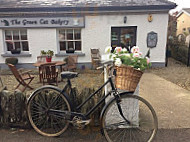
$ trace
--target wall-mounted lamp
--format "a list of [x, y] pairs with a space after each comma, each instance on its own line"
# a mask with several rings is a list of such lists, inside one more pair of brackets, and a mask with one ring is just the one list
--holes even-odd
[[124, 24], [128, 23], [127, 22], [127, 18], [128, 17], [124, 16]]

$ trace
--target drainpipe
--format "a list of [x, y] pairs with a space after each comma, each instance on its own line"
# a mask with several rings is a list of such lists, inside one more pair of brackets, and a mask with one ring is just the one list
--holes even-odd
[[165, 63], [165, 67], [167, 67], [168, 63], [168, 43], [166, 46], [166, 58]]

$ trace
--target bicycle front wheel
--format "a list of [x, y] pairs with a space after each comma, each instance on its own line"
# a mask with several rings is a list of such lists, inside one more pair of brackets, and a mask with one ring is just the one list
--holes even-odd
[[27, 108], [27, 112], [28, 114], [29, 120], [33, 128], [40, 134], [46, 136], [58, 136], [61, 134], [68, 128], [69, 122], [63, 118], [55, 115], [50, 114], [49, 111], [50, 109], [66, 111], [71, 111], [70, 105], [65, 97], [61, 92], [61, 91], [53, 87], [42, 87], [42, 88], [38, 90], [35, 92], [34, 93], [29, 100]]
[[155, 136], [157, 131], [158, 125], [157, 117], [155, 112], [153, 108], [146, 100], [141, 97], [132, 94], [127, 93], [123, 94], [122, 94], [120, 99], [119, 106], [121, 106], [121, 111], [122, 109], [123, 116], [122, 117], [121, 113], [118, 108], [118, 105], [115, 99], [110, 102], [105, 109], [102, 116], [101, 123], [102, 128], [105, 138], [110, 142], [126, 142], [124, 141], [131, 142], [151, 142]]

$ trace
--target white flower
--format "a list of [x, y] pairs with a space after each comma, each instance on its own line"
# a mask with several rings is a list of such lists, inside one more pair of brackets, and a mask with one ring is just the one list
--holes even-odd
[[122, 47], [116, 47], [115, 49], [116, 53], [118, 53], [122, 51]]
[[115, 63], [116, 66], [121, 66], [122, 63], [120, 58], [116, 58]]
[[133, 46], [131, 50], [132, 53], [139, 53], [139, 47], [137, 46]]
[[112, 47], [111, 46], [107, 46], [105, 49], [105, 53], [107, 54], [111, 53]]
[[114, 54], [111, 56], [114, 58], [117, 56]]
[[126, 54], [122, 54], [127, 57], [131, 57], [130, 54], [131, 53], [124, 53]]
[[127, 52], [127, 49], [125, 48], [122, 49], [123, 52]]
[[139, 53], [135, 53], [134, 52], [133, 57], [139, 57], [140, 56]]
[[113, 60], [117, 57], [116, 56], [115, 54], [111, 54], [110, 59], [110, 60], [115, 61]]

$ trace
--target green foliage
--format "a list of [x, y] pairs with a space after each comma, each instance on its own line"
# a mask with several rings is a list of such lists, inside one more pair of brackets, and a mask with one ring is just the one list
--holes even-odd
[[41, 54], [42, 56], [46, 56], [47, 52], [43, 50], [41, 50]]
[[47, 52], [47, 56], [48, 56], [52, 57], [54, 54], [54, 52], [52, 50], [48, 50]]
[[12, 57], [8, 58], [6, 58], [5, 61], [6, 64], [11, 64], [16, 65], [18, 62], [18, 58]]
[[54, 55], [54, 51], [50, 50], [47, 51], [41, 50], [41, 55], [44, 56], [52, 57]]
[[171, 57], [172, 57], [177, 60], [185, 64], [187, 64], [188, 58], [188, 48], [189, 47], [185, 46], [180, 45], [182, 46], [176, 46], [178, 45], [170, 47], [171, 53]]
[[139, 51], [139, 47], [134, 47], [134, 50], [133, 48], [132, 53], [130, 53], [125, 49], [120, 49], [120, 47], [118, 47], [113, 51], [115, 52], [111, 53], [110, 58], [112, 58], [114, 61], [116, 66], [120, 66], [121, 64], [124, 65], [130, 66], [136, 69], [143, 71], [147, 68], [150, 68], [151, 67], [151, 63], [149, 61], [149, 57], [148, 59], [150, 52], [149, 50], [147, 54], [146, 53], [146, 57], [142, 57], [142, 53], [140, 52]]

